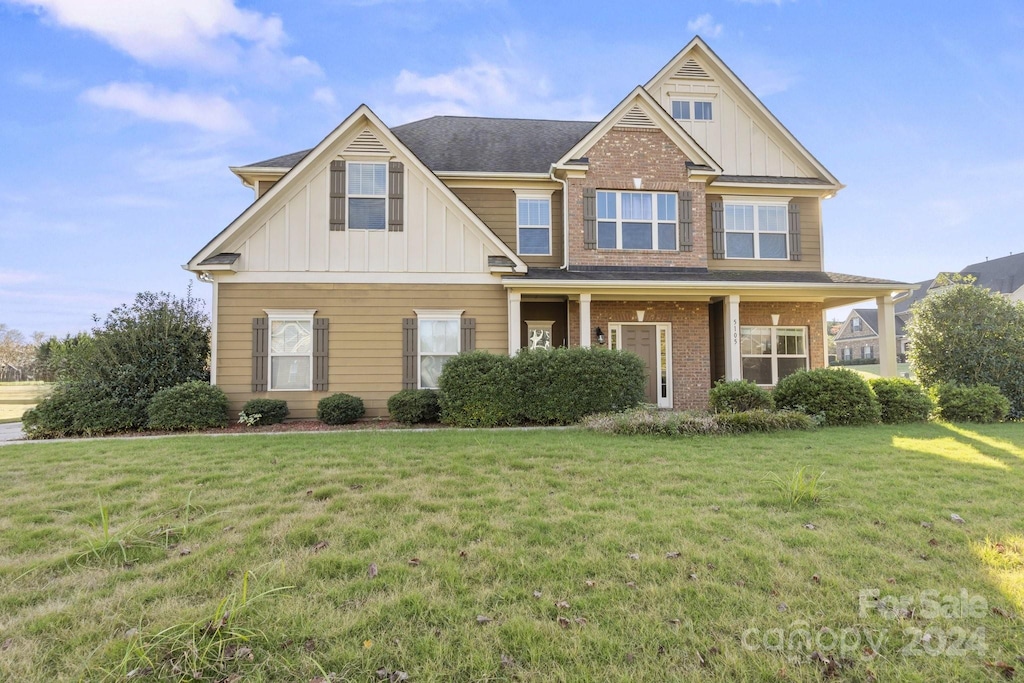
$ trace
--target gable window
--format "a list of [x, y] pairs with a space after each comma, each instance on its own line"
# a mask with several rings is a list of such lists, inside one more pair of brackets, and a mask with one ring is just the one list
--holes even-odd
[[726, 258], [763, 259], [787, 259], [789, 255], [788, 248], [788, 203], [784, 200], [766, 201], [762, 200], [755, 202], [726, 201], [724, 205], [724, 221]]
[[307, 391], [312, 390], [313, 341], [313, 311], [300, 311], [273, 313], [268, 311], [269, 333], [269, 390]]
[[851, 321], [851, 326], [853, 331], [861, 331], [861, 321], [859, 317], [854, 317]]
[[521, 255], [538, 255], [547, 256], [552, 254], [551, 215], [551, 202], [550, 193], [537, 193], [517, 192], [517, 253]]
[[439, 385], [439, 378], [444, 365], [448, 360], [460, 352], [460, 340], [461, 310], [437, 310], [429, 311], [417, 310], [418, 326], [418, 343], [417, 356], [419, 372], [419, 389], [437, 389]]
[[779, 380], [795, 372], [808, 369], [808, 359], [806, 339], [807, 329], [802, 327], [742, 326], [740, 339], [743, 379], [762, 385], [768, 386], [777, 384]]
[[681, 120], [703, 120], [708, 121], [712, 120], [712, 102], [704, 100], [691, 101], [687, 100], [673, 100], [671, 103], [672, 115], [674, 119]]
[[347, 174], [348, 194], [348, 225], [349, 229], [384, 230], [386, 226], [387, 180], [387, 163], [348, 162]]
[[596, 195], [597, 205], [597, 248], [602, 249], [659, 250], [676, 251], [678, 195], [673, 193], [598, 191]]

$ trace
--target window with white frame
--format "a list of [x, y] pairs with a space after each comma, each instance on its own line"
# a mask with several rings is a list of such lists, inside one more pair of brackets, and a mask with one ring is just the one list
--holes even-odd
[[445, 363], [460, 352], [461, 310], [417, 310], [418, 326], [417, 338], [418, 342], [417, 356], [419, 373], [419, 388], [424, 389], [437, 389], [439, 385], [439, 378]]
[[769, 386], [777, 384], [779, 380], [795, 372], [808, 369], [807, 336], [807, 329], [802, 327], [741, 326], [740, 339], [742, 366], [742, 377], [757, 384]]
[[842, 360], [847, 361], [852, 360], [852, 347], [844, 347], [842, 350]]
[[672, 100], [671, 105], [673, 118], [679, 120], [701, 120], [710, 121], [713, 117], [713, 111], [712, 102], [704, 100]]
[[733, 201], [727, 200], [724, 204], [724, 224], [726, 247], [726, 258], [763, 259], [788, 259], [788, 200], [769, 201], [761, 200], [755, 202]]
[[551, 203], [550, 193], [530, 193], [517, 191], [517, 253], [521, 255], [538, 255], [547, 256], [552, 254]]
[[599, 249], [642, 250], [655, 250], [674, 251], [677, 247], [677, 211], [678, 195], [674, 193], [663, 193], [616, 191], [598, 191], [596, 195], [597, 205], [597, 245]]
[[872, 359], [874, 356], [874, 351], [872, 345], [865, 345], [863, 348], [863, 359]]
[[851, 319], [851, 326], [853, 331], [861, 331], [861, 320], [858, 316]]
[[287, 311], [276, 312], [268, 311], [269, 335], [269, 389], [284, 391], [312, 391], [313, 319], [314, 311]]
[[348, 213], [348, 225], [349, 229], [384, 230], [386, 226], [387, 182], [387, 163], [367, 162], [348, 162], [347, 167]]

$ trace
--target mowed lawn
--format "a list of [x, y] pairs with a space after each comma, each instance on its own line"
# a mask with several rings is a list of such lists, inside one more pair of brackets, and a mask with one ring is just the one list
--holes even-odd
[[52, 389], [53, 384], [40, 382], [2, 382], [0, 386], [0, 424], [20, 421], [24, 412], [31, 408]]
[[[807, 433], [706, 438], [627, 438], [570, 430], [321, 433], [16, 444], [0, 449], [0, 680], [380, 681], [413, 681], [918, 680], [1003, 680], [1024, 656], [1024, 428], [1017, 424], [971, 427], [934, 424], [904, 427], [836, 428]], [[791, 507], [769, 476], [788, 478], [800, 469], [823, 476], [826, 492], [820, 504]]]

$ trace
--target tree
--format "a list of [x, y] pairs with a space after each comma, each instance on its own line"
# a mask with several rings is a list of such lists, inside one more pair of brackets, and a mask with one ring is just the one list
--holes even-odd
[[0, 322], [0, 379], [25, 380], [34, 378], [36, 351], [43, 336], [40, 332], [34, 333], [31, 341], [27, 341], [23, 333]]
[[913, 316], [907, 328], [910, 345], [909, 359], [915, 374], [922, 384], [928, 387], [947, 382], [971, 386], [990, 384], [997, 386], [1011, 403], [1011, 415], [1024, 416], [1024, 305], [1011, 301], [999, 294], [959, 281], [917, 302], [912, 309]]

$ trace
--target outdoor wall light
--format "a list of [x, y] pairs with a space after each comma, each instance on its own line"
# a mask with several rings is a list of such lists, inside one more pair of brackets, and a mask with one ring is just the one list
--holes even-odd
[[595, 332], [596, 340], [598, 345], [605, 345], [605, 335], [600, 327], [596, 327], [594, 331]]

